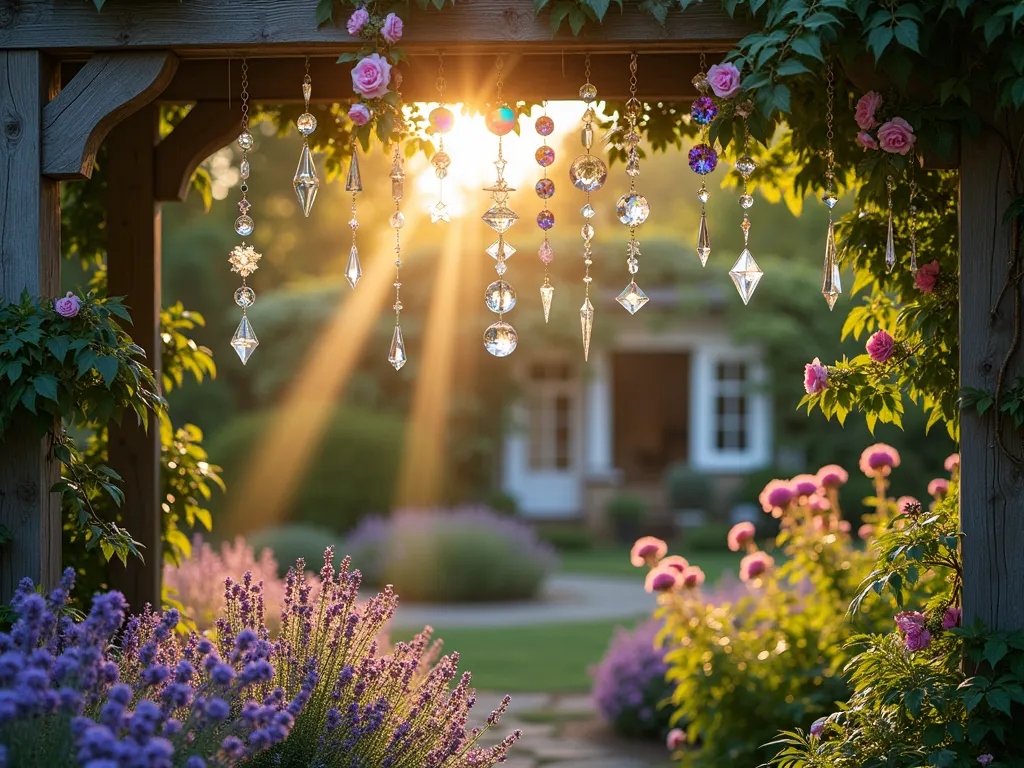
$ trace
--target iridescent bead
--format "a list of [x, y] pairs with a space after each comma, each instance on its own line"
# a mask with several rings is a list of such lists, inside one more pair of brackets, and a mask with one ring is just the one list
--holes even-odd
[[590, 83], [585, 83], [579, 90], [579, 98], [585, 103], [589, 104], [595, 101], [597, 97], [597, 87]]
[[237, 289], [234, 294], [234, 300], [237, 305], [244, 309], [252, 306], [255, 301], [255, 294], [253, 290], [247, 286], [244, 286]]
[[550, 230], [554, 225], [555, 221], [553, 213], [546, 209], [537, 214], [537, 223], [540, 228], [545, 231]]
[[542, 167], [549, 167], [555, 160], [555, 151], [550, 147], [545, 145], [537, 149], [535, 155], [536, 162]]
[[555, 191], [555, 186], [552, 180], [545, 178], [537, 182], [535, 189], [538, 196], [542, 199], [548, 199], [552, 197]]
[[391, 215], [389, 222], [390, 226], [395, 229], [400, 229], [404, 226], [405, 220], [404, 216], [401, 212], [397, 211]]
[[746, 179], [750, 177], [757, 167], [757, 161], [748, 154], [744, 154], [735, 162], [735, 168], [742, 178]]
[[250, 175], [250, 162], [246, 159], [241, 162], [240, 167], [240, 177], [244, 180], [248, 179]]
[[432, 166], [436, 169], [444, 170], [448, 168], [451, 162], [450, 156], [445, 152], [437, 152], [432, 156], [431, 161]]
[[304, 136], [308, 136], [316, 130], [317, 124], [316, 118], [313, 114], [306, 112], [299, 116], [297, 120], [297, 127], [300, 134]]
[[645, 197], [635, 192], [631, 192], [622, 196], [617, 203], [616, 212], [620, 222], [630, 227], [637, 227], [646, 221], [650, 212], [649, 203]]
[[243, 131], [238, 137], [237, 141], [240, 148], [247, 151], [253, 147], [254, 141], [253, 136], [247, 131]]
[[548, 264], [552, 262], [554, 257], [553, 250], [547, 239], [541, 244], [538, 253], [539, 258], [544, 264]]
[[574, 186], [582, 191], [593, 192], [601, 188], [607, 179], [607, 166], [597, 155], [586, 154], [576, 158], [569, 169], [569, 177]]
[[252, 218], [244, 214], [236, 219], [235, 226], [236, 233], [244, 237], [251, 235], [254, 230], [254, 222]]
[[555, 125], [553, 119], [545, 115], [538, 118], [535, 123], [535, 129], [538, 134], [545, 137], [550, 135], [553, 133]]
[[710, 86], [709, 82], [705, 73], [700, 73], [693, 77], [691, 82], [699, 93], [705, 93], [709, 90]]
[[430, 112], [428, 118], [431, 127], [434, 133], [441, 134], [445, 134], [451, 131], [454, 126], [454, 115], [450, 109], [440, 106]]
[[753, 196], [749, 194], [743, 194], [739, 199], [740, 206], [744, 209], [748, 209], [753, 206], [754, 201]]
[[711, 173], [717, 166], [718, 158], [717, 153], [714, 148], [707, 144], [702, 143], [695, 146], [689, 151], [688, 160], [690, 168], [697, 174], [704, 175]]
[[491, 133], [498, 136], [502, 136], [506, 135], [512, 131], [516, 124], [516, 115], [514, 110], [507, 105], [500, 105], [487, 113], [485, 120], [486, 126]]
[[703, 96], [695, 100], [691, 106], [691, 115], [694, 121], [700, 125], [708, 125], [714, 120], [718, 113], [718, 109], [711, 97]]

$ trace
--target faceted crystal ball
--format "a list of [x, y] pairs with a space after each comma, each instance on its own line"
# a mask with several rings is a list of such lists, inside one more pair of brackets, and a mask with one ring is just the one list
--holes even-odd
[[484, 347], [492, 355], [499, 358], [508, 356], [516, 349], [518, 338], [516, 331], [509, 323], [499, 320], [487, 328], [484, 333]]
[[579, 89], [579, 98], [584, 102], [588, 104], [593, 103], [597, 97], [597, 87], [590, 83], [586, 83]]
[[254, 221], [249, 215], [242, 215], [236, 219], [235, 226], [236, 233], [244, 237], [251, 235], [254, 230]]
[[237, 140], [239, 147], [244, 150], [248, 150], [252, 148], [254, 144], [254, 140], [252, 135], [247, 131], [240, 134]]
[[434, 133], [441, 134], [445, 134], [451, 131], [454, 126], [454, 115], [450, 109], [440, 106], [431, 111], [428, 117], [429, 123]]
[[432, 156], [431, 161], [432, 166], [437, 170], [445, 170], [449, 167], [451, 160], [450, 156], [444, 152], [437, 152]]
[[316, 130], [317, 124], [316, 118], [313, 114], [306, 112], [299, 116], [297, 120], [297, 127], [300, 134], [304, 136], [309, 136]]
[[244, 309], [252, 306], [255, 301], [255, 294], [253, 290], [247, 286], [244, 286], [237, 289], [234, 294], [234, 300], [237, 305]]
[[541, 199], [548, 199], [552, 197], [555, 192], [555, 186], [552, 180], [547, 178], [544, 178], [537, 182], [535, 187], [536, 193]]
[[587, 154], [577, 157], [569, 168], [569, 177], [574, 186], [582, 191], [591, 192], [598, 190], [604, 185], [607, 177], [607, 166], [600, 158], [594, 155]]
[[546, 209], [537, 214], [537, 223], [540, 228], [545, 231], [550, 230], [554, 225], [555, 221], [553, 213]]
[[718, 113], [718, 109], [711, 98], [706, 96], [701, 96], [692, 103], [691, 108], [691, 115], [694, 121], [700, 125], [708, 125], [714, 120]]
[[514, 288], [507, 282], [502, 279], [500, 279], [491, 283], [487, 288], [485, 294], [485, 304], [492, 312], [499, 313], [509, 312], [516, 305], [516, 296]]
[[736, 160], [735, 167], [738, 173], [745, 179], [749, 178], [757, 168], [757, 164], [756, 160], [746, 153]]
[[550, 147], [545, 145], [537, 149], [535, 156], [536, 162], [542, 167], [547, 167], [554, 163], [555, 157], [555, 151]]
[[545, 115], [538, 118], [535, 123], [535, 129], [538, 134], [545, 137], [550, 135], [553, 133], [555, 125], [553, 119]]
[[646, 221], [650, 212], [648, 200], [643, 196], [633, 191], [619, 198], [616, 208], [617, 216], [622, 223], [630, 227], [638, 226]]
[[693, 147], [689, 152], [688, 159], [690, 168], [696, 173], [702, 175], [708, 174], [715, 170], [718, 160], [717, 152], [708, 144], [701, 143]]
[[503, 104], [489, 111], [485, 118], [485, 122], [488, 129], [491, 133], [498, 136], [502, 136], [506, 135], [512, 131], [516, 124], [516, 118], [515, 111], [507, 105]]

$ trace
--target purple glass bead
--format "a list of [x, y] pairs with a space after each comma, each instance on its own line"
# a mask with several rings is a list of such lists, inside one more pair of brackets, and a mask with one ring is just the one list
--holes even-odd
[[555, 192], [555, 186], [552, 180], [547, 178], [544, 178], [537, 182], [535, 189], [537, 195], [542, 199], [548, 199], [552, 197]]
[[554, 121], [548, 116], [545, 115], [538, 118], [535, 123], [535, 129], [538, 134], [545, 137], [551, 135], [554, 130]]
[[695, 146], [689, 151], [688, 158], [690, 168], [696, 173], [702, 175], [708, 174], [715, 170], [718, 160], [717, 152], [708, 144], [701, 143]]
[[703, 96], [696, 99], [691, 106], [691, 115], [695, 122], [701, 125], [708, 125], [714, 120], [718, 113], [718, 109], [711, 98], [707, 96]]
[[555, 157], [555, 151], [550, 147], [545, 145], [541, 147], [536, 151], [535, 156], [536, 162], [542, 167], [547, 167], [554, 163]]
[[553, 213], [546, 209], [537, 214], [537, 223], [540, 228], [545, 231], [549, 230], [553, 227], [555, 222]]

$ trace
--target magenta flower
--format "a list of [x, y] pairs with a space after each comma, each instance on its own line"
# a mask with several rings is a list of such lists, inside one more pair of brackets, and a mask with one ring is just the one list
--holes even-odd
[[394, 13], [389, 13], [386, 17], [382, 28], [381, 33], [385, 40], [391, 44], [397, 43], [401, 39], [403, 32], [403, 23], [401, 18]]
[[371, 111], [364, 104], [356, 103], [351, 106], [348, 112], [348, 116], [355, 126], [362, 126], [369, 122], [372, 116]]
[[886, 444], [878, 443], [865, 449], [862, 453], [859, 465], [862, 472], [870, 478], [885, 477], [891, 473], [891, 469], [900, 465], [900, 455], [896, 449]]
[[676, 569], [669, 567], [659, 566], [649, 571], [645, 579], [645, 590], [649, 593], [670, 591], [679, 586], [681, 577], [680, 573]]
[[869, 91], [862, 96], [858, 101], [855, 111], [855, 120], [858, 126], [864, 131], [869, 130], [879, 125], [876, 115], [877, 110], [883, 102], [882, 96], [878, 93], [873, 91]]
[[754, 540], [756, 531], [754, 525], [750, 522], [740, 522], [732, 527], [728, 534], [727, 541], [729, 549], [734, 552], [738, 552]]
[[978, 763], [983, 766], [987, 766], [991, 764], [995, 759], [993, 755], [987, 753], [980, 755], [977, 759]]
[[800, 474], [790, 480], [790, 484], [797, 496], [809, 496], [816, 493], [819, 489], [819, 483], [816, 475], [806, 474]]
[[774, 560], [766, 553], [760, 551], [756, 551], [745, 556], [742, 560], [740, 566], [740, 577], [742, 581], [750, 581], [755, 579], [767, 572], [774, 564]]
[[869, 150], [877, 150], [879, 147], [878, 143], [872, 135], [864, 131], [862, 131], [857, 134], [857, 140], [865, 151]]
[[683, 557], [676, 555], [672, 555], [663, 558], [659, 563], [659, 567], [669, 568], [681, 574], [689, 567], [688, 561]]
[[820, 737], [824, 731], [827, 719], [823, 717], [815, 721], [811, 726], [809, 732], [812, 737]]
[[360, 60], [352, 70], [353, 89], [357, 93], [367, 98], [378, 98], [386, 95], [391, 79], [391, 73], [392, 65], [383, 57], [374, 52]]
[[893, 119], [881, 125], [878, 130], [878, 142], [881, 149], [892, 154], [906, 155], [913, 149], [916, 139], [913, 127], [905, 120], [899, 117], [894, 117]]
[[355, 36], [359, 35], [365, 25], [369, 20], [369, 14], [365, 8], [359, 8], [352, 13], [347, 23], [347, 30], [350, 35]]
[[901, 496], [896, 503], [898, 513], [904, 515], [914, 515], [920, 513], [922, 506], [919, 500], [910, 496]]
[[933, 260], [932, 262], [922, 265], [919, 269], [915, 279], [915, 285], [922, 293], [933, 293], [940, 270], [940, 266], [938, 260]]
[[727, 99], [734, 95], [740, 88], [741, 77], [738, 68], [730, 62], [725, 62], [713, 65], [707, 71], [707, 79], [715, 95], [720, 98]]
[[932, 635], [925, 626], [926, 618], [921, 612], [902, 612], [893, 617], [897, 627], [904, 636], [905, 647], [910, 651], [918, 651], [923, 650], [929, 645]]
[[667, 553], [667, 545], [663, 540], [653, 537], [647, 536], [639, 539], [635, 542], [631, 550], [630, 559], [632, 565], [639, 567], [646, 565], [653, 566]]
[[787, 482], [780, 480], [772, 480], [765, 487], [758, 498], [764, 511], [778, 518], [790, 506], [795, 496], [794, 490]]
[[860, 539], [866, 541], [873, 537], [875, 532], [875, 526], [870, 524], [862, 524], [858, 530], [858, 535]]
[[948, 493], [949, 489], [949, 481], [943, 478], [936, 478], [929, 482], [928, 487], [928, 493], [932, 496], [939, 500], [943, 499]]
[[877, 363], [883, 363], [889, 360], [893, 356], [895, 342], [892, 336], [884, 330], [879, 330], [870, 336], [866, 344], [866, 350], [871, 360]]
[[817, 479], [820, 486], [826, 489], [836, 489], [845, 484], [848, 480], [848, 474], [846, 470], [838, 465], [830, 464], [819, 469], [817, 475]]
[[686, 736], [684, 731], [679, 728], [674, 728], [667, 734], [666, 742], [667, 748], [671, 751], [675, 751], [681, 748], [686, 742]]
[[805, 378], [804, 385], [806, 394], [815, 394], [824, 391], [828, 385], [828, 372], [826, 367], [821, 363], [819, 358], [815, 357], [813, 361], [805, 366]]
[[706, 578], [704, 572], [698, 566], [689, 566], [682, 574], [682, 586], [689, 589], [696, 588], [704, 584]]
[[65, 297], [54, 300], [55, 311], [62, 316], [66, 318], [70, 318], [74, 317], [79, 313], [81, 306], [81, 301], [73, 292], [68, 291]]
[[923, 629], [917, 632], [913, 632], [906, 634], [904, 640], [907, 650], [912, 651], [920, 651], [926, 649], [929, 644], [932, 637], [931, 633], [927, 629]]
[[952, 473], [960, 468], [960, 453], [953, 453], [945, 459], [944, 464], [945, 471]]
[[948, 630], [960, 626], [962, 612], [961, 608], [954, 606], [949, 606], [944, 612], [942, 622], [942, 630]]

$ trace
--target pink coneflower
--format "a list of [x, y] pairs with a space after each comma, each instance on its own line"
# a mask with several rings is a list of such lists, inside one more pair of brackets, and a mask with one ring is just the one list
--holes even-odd
[[663, 558], [659, 563], [659, 567], [672, 569], [681, 574], [683, 572], [690, 566], [687, 560], [681, 556], [676, 555], [672, 555]]
[[839, 465], [831, 464], [818, 469], [817, 480], [820, 486], [826, 489], [836, 489], [845, 484], [848, 480], [848, 474], [846, 470]]
[[896, 503], [898, 513], [904, 515], [913, 515], [920, 514], [922, 507], [921, 503], [916, 498], [909, 496], [901, 496]]
[[944, 462], [944, 467], [946, 471], [952, 473], [957, 470], [959, 470], [960, 464], [960, 453], [953, 453], [946, 458]]
[[859, 527], [858, 532], [859, 538], [866, 541], [873, 537], [875, 533], [875, 526], [870, 524], [864, 524]]
[[706, 578], [704, 572], [698, 566], [690, 566], [681, 574], [682, 582], [682, 586], [686, 588], [695, 588], [704, 584]]
[[936, 478], [929, 482], [928, 487], [928, 493], [938, 500], [942, 499], [948, 494], [949, 488], [949, 481], [943, 478]]
[[900, 455], [896, 449], [883, 443], [878, 443], [865, 449], [861, 455], [859, 465], [862, 472], [870, 478], [885, 477], [891, 473], [891, 469], [900, 465]]
[[764, 511], [778, 518], [788, 508], [793, 501], [795, 494], [789, 483], [777, 479], [769, 482], [758, 497]]
[[672, 568], [659, 565], [648, 572], [645, 581], [645, 590], [649, 593], [671, 591], [680, 585], [680, 573]]
[[819, 482], [816, 475], [806, 474], [801, 474], [794, 477], [790, 480], [790, 485], [797, 496], [809, 496], [816, 493], [819, 488]]
[[961, 607], [951, 606], [944, 611], [942, 622], [942, 630], [948, 630], [960, 626], [962, 611]]
[[729, 549], [734, 552], [738, 552], [754, 540], [756, 531], [755, 526], [749, 522], [740, 522], [732, 527], [728, 534], [727, 541]]
[[740, 566], [740, 577], [742, 581], [750, 581], [757, 578], [767, 572], [774, 564], [774, 560], [766, 553], [758, 551], [747, 555], [742, 560]]
[[666, 742], [667, 748], [671, 751], [675, 751], [681, 748], [686, 742], [686, 736], [684, 731], [679, 728], [674, 728], [668, 732]]
[[639, 567], [646, 565], [654, 567], [667, 552], [667, 545], [663, 540], [653, 537], [648, 536], [639, 538], [632, 547], [630, 558], [632, 565]]
[[825, 512], [831, 509], [831, 502], [823, 496], [817, 494], [813, 494], [807, 498], [807, 505], [811, 511], [818, 513]]
[[820, 737], [824, 730], [826, 724], [827, 718], [823, 717], [815, 721], [811, 726], [809, 732], [812, 737]]

